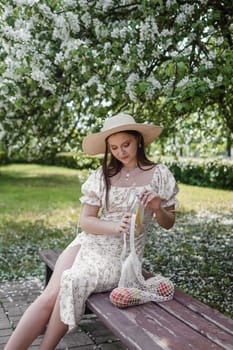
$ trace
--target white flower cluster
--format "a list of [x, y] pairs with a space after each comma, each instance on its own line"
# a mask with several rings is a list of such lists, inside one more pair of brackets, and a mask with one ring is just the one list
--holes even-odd
[[175, 22], [180, 25], [185, 25], [188, 20], [188, 18], [186, 14], [184, 13], [179, 13], [176, 18]]
[[146, 91], [146, 95], [148, 98], [152, 98], [154, 95], [156, 89], [160, 90], [162, 87], [160, 83], [155, 77], [151, 75], [147, 78], [147, 82], [151, 83], [151, 85]]
[[97, 0], [96, 7], [103, 10], [104, 12], [112, 8], [114, 4], [114, 1], [112, 0], [99, 0], [98, 2]]
[[211, 90], [214, 89], [215, 86], [214, 85], [213, 81], [209, 80], [211, 79], [207, 77], [204, 77], [204, 80], [207, 84], [210, 90], [211, 88]]
[[[146, 103], [158, 97], [166, 96], [177, 87], [174, 96], [184, 87], [195, 85], [194, 81], [200, 79], [211, 89], [225, 81], [224, 72], [213, 77], [215, 67], [221, 59], [219, 46], [225, 47], [224, 38], [210, 22], [200, 35], [200, 40], [207, 47], [208, 55], [194, 50], [192, 45], [197, 38], [194, 32], [186, 30], [192, 20], [199, 24], [204, 17], [211, 21], [211, 13], [202, 12], [207, 0], [188, 1], [167, 0], [162, 3], [167, 7], [160, 7], [159, 2], [152, 6], [153, 2], [147, 1], [142, 3], [129, 0], [98, 0], [94, 2], [86, 0], [64, 0], [55, 4], [38, 0], [13, 0], [12, 5], [6, 4], [1, 6], [0, 30], [2, 34], [0, 40], [0, 64], [1, 80], [0, 89], [1, 95], [0, 99], [16, 113], [17, 109], [12, 103], [22, 97], [21, 84], [25, 81], [25, 88], [30, 92], [33, 85], [35, 97], [38, 92], [35, 88], [40, 87], [41, 95], [46, 90], [57, 94], [55, 100], [63, 99], [63, 92], [67, 90], [67, 101], [74, 100], [74, 106], [82, 104], [89, 110], [95, 101], [108, 101], [108, 106], [127, 101], [134, 103], [142, 96]], [[182, 78], [176, 86], [175, 65], [185, 60], [187, 66], [180, 69]], [[51, 109], [57, 110], [62, 107], [54, 101]], [[188, 72], [189, 63], [192, 68], [192, 72]], [[200, 66], [204, 73], [200, 75]]]
[[135, 89], [135, 85], [139, 80], [139, 75], [135, 73], [131, 73], [127, 79], [126, 82], [126, 88], [125, 90], [129, 97], [131, 101], [136, 102], [137, 98], [137, 95]]
[[76, 34], [80, 32], [80, 28], [79, 19], [78, 15], [70, 11], [66, 13], [66, 20], [68, 23], [71, 31]]
[[140, 41], [143, 42], [149, 40], [151, 40], [153, 43], [156, 39], [156, 38], [159, 34], [157, 23], [155, 18], [151, 16], [148, 16], [145, 21], [140, 23]]
[[186, 15], [191, 17], [194, 12], [195, 8], [195, 5], [193, 4], [191, 5], [187, 3], [180, 6], [180, 11], [181, 11]]
[[26, 5], [32, 6], [40, 2], [38, 1], [40, 0], [15, 0], [15, 2], [14, 0], [15, 4], [19, 6]]
[[69, 38], [70, 34], [70, 32], [66, 19], [61, 15], [56, 15], [58, 16], [54, 16], [54, 24], [53, 35], [53, 39], [59, 39], [63, 41], [65, 41]]
[[169, 10], [170, 8], [171, 7], [177, 3], [177, 1], [175, 0], [167, 0], [166, 2], [166, 6]]
[[177, 85], [178, 88], [183, 88], [181, 87], [187, 86], [185, 85], [189, 82], [189, 78], [186, 76], [178, 82]]

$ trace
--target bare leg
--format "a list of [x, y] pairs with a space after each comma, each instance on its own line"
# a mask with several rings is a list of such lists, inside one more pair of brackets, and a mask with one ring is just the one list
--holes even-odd
[[47, 327], [45, 335], [40, 346], [39, 350], [53, 350], [59, 342], [62, 337], [64, 336], [68, 329], [68, 326], [63, 323], [60, 319], [59, 297], [58, 296], [50, 319]]
[[16, 328], [5, 347], [4, 350], [26, 350], [41, 332], [45, 327], [49, 320], [58, 296], [60, 285], [60, 281], [63, 271], [71, 267], [79, 249], [81, 245], [76, 245], [67, 249], [62, 253], [57, 262], [53, 273], [51, 278], [47, 286], [40, 296], [33, 302], [25, 312], [18, 324]]

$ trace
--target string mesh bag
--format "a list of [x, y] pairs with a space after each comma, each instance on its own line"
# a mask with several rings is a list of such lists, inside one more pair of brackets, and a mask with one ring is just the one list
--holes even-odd
[[129, 306], [142, 304], [151, 301], [161, 302], [171, 300], [174, 294], [174, 285], [169, 279], [158, 274], [146, 280], [142, 274], [142, 265], [137, 255], [135, 247], [135, 222], [137, 221], [136, 214], [132, 214], [130, 229], [130, 253], [126, 258], [126, 234], [124, 234], [124, 244], [121, 259], [122, 265], [121, 276], [117, 288], [113, 289], [110, 295], [111, 302], [116, 306], [120, 308], [124, 308]]

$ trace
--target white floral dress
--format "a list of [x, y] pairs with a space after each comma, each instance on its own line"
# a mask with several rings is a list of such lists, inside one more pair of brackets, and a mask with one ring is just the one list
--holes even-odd
[[[67, 248], [71, 246], [77, 245], [81, 246], [71, 268], [63, 272], [61, 280], [60, 297], [60, 309], [61, 319], [71, 329], [77, 325], [82, 317], [85, 309], [85, 302], [89, 295], [93, 293], [111, 290], [116, 287], [120, 278], [121, 270], [121, 256], [123, 245], [123, 236], [110, 233], [101, 235], [89, 233], [83, 231], [75, 238]], [[90, 205], [99, 206], [102, 210], [100, 216], [101, 220], [119, 221], [125, 212], [129, 212], [132, 208], [136, 195], [147, 189], [156, 193], [162, 198], [162, 206], [165, 207], [176, 204], [175, 194], [179, 191], [175, 180], [168, 168], [164, 165], [158, 163], [153, 170], [151, 181], [145, 185], [136, 185], [132, 187], [125, 187], [111, 186], [109, 194], [109, 204], [107, 209], [105, 205], [105, 187], [101, 167], [93, 172], [82, 186], [82, 191], [83, 195], [80, 199], [81, 203], [86, 203]], [[153, 217], [153, 213], [150, 209], [146, 209], [144, 215], [144, 221], [141, 235], [137, 238], [135, 244], [138, 255], [142, 260], [145, 244], [146, 234]]]

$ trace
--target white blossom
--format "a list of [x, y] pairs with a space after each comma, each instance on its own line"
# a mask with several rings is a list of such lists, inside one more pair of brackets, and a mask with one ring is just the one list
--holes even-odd
[[100, 83], [98, 83], [97, 86], [97, 91], [101, 96], [103, 94], [104, 90], [104, 85]]
[[110, 42], [106, 42], [104, 45], [104, 51], [107, 52], [110, 48], [111, 50], [111, 46], [112, 46]]
[[81, 20], [87, 28], [88, 27], [89, 27], [91, 23], [92, 20], [90, 14], [87, 12], [85, 13], [81, 16]]
[[180, 25], [184, 25], [187, 21], [188, 20], [187, 16], [183, 13], [179, 13], [181, 14], [178, 14], [175, 20], [176, 23]]
[[44, 72], [40, 69], [37, 67], [33, 67], [31, 74], [31, 78], [41, 83], [45, 80], [46, 80], [46, 76]]
[[54, 59], [55, 64], [59, 65], [60, 64], [62, 63], [64, 59], [64, 55], [63, 52], [58, 52], [55, 57], [55, 61]]
[[32, 6], [40, 2], [38, 1], [40, 0], [15, 0], [15, 4], [18, 5], [22, 6], [23, 5], [27, 5]]
[[99, 0], [96, 5], [96, 6], [104, 11], [108, 10], [109, 9], [114, 5], [114, 1], [110, 0]]
[[79, 33], [80, 31], [79, 16], [74, 13], [69, 11], [66, 15], [68, 23], [69, 23], [70, 28], [73, 33]]
[[96, 76], [92, 76], [85, 85], [88, 87], [92, 87], [90, 86], [95, 85], [99, 83], [99, 78]]
[[166, 2], [166, 6], [168, 9], [174, 5], [175, 3], [176, 5], [176, 0], [167, 0]]
[[39, 2], [38, 7], [43, 13], [43, 15], [45, 18], [49, 18], [53, 17], [53, 13], [48, 5], [47, 5], [43, 3], [42, 4], [40, 3]]
[[81, 8], [88, 8], [88, 0], [79, 0], [79, 4]]
[[204, 80], [208, 85], [210, 89], [213, 89], [214, 87], [214, 85], [212, 81], [207, 77], [205, 77]]
[[174, 50], [170, 52], [170, 57], [177, 57], [178, 55], [178, 51]]
[[209, 58], [213, 60], [216, 58], [216, 51], [210, 51], [208, 55]]
[[217, 81], [218, 83], [222, 83], [223, 79], [223, 78], [221, 74], [217, 76]]
[[151, 83], [151, 85], [148, 89], [147, 87], [146, 93], [146, 97], [147, 96], [150, 98], [152, 98], [156, 89], [161, 89], [161, 85], [159, 81], [158, 80], [153, 77], [155, 76], [151, 76], [146, 80]]
[[155, 18], [151, 16], [148, 16], [143, 24], [143, 22], [141, 22], [140, 27], [140, 41], [144, 41], [149, 39], [153, 41], [155, 40], [155, 39], [159, 34], [158, 27]]
[[165, 28], [165, 29], [162, 30], [159, 35], [162, 37], [166, 37], [174, 35], [174, 30], [171, 29], [169, 30]]
[[2, 28], [3, 32], [8, 38], [13, 40], [18, 41], [28, 42], [31, 38], [31, 34], [24, 28], [14, 29], [11, 27], [7, 25], [6, 26]]
[[207, 60], [203, 62], [206, 68], [206, 69], [210, 69], [213, 68], [213, 64], [212, 61], [207, 61]]
[[106, 57], [103, 62], [104, 62], [105, 65], [111, 65], [112, 64], [112, 60], [111, 59]]
[[103, 37], [102, 36], [102, 24], [100, 20], [96, 18], [93, 19], [93, 23], [95, 30], [96, 36], [99, 38]]
[[216, 44], [220, 46], [224, 41], [224, 38], [221, 36], [217, 38], [216, 43]]
[[85, 74], [87, 70], [85, 65], [82, 65], [81, 70], [81, 74]]
[[126, 87], [125, 91], [129, 96], [129, 97], [132, 101], [136, 102], [137, 96], [136, 97], [135, 86], [135, 82], [136, 84], [139, 80], [139, 78], [138, 74], [134, 73], [131, 73], [126, 81]]
[[161, 89], [161, 85], [159, 81], [158, 80], [153, 77], [155, 76], [151, 76], [146, 80], [151, 83], [154, 89]]
[[113, 38], [117, 38], [120, 37], [120, 32], [119, 28], [115, 27], [115, 29], [114, 27], [111, 33], [111, 37]]
[[[75, 0], [63, 0], [65, 8], [66, 7], [76, 6], [77, 5], [77, 1]], [[81, 2], [80, 0], [79, 3]]]
[[180, 6], [180, 10], [184, 13], [189, 16], [193, 16], [192, 15], [195, 9], [195, 6], [193, 5], [187, 4], [187, 3], [185, 4]]
[[208, 34], [211, 35], [215, 33], [215, 29], [212, 25], [207, 27], [208, 31]]
[[128, 43], [126, 43], [123, 48], [123, 57], [125, 58], [129, 56], [130, 54], [130, 47]]
[[183, 87], [188, 83], [189, 79], [187, 76], [182, 79], [177, 83], [177, 87], [182, 88]]

